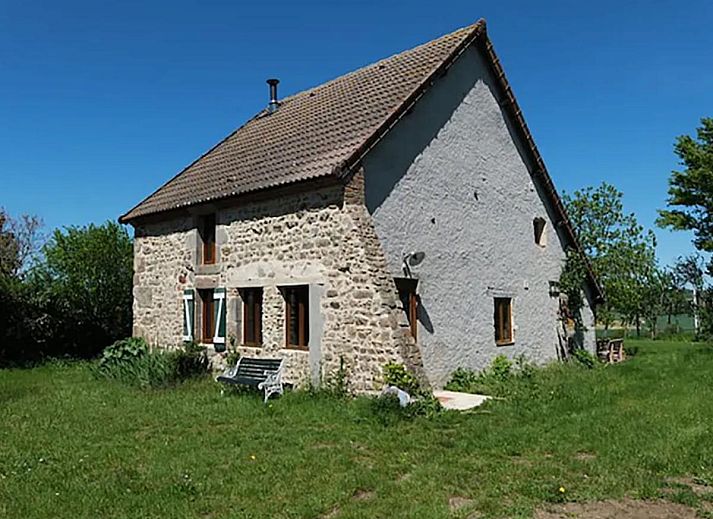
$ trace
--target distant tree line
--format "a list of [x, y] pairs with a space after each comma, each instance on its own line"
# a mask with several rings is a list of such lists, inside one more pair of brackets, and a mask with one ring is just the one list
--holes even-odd
[[125, 229], [116, 223], [108, 222], [100, 226], [70, 227], [63, 230], [55, 230], [46, 241], [41, 232], [41, 221], [35, 217], [25, 215], [14, 219], [0, 208], [0, 365], [26, 364], [50, 357], [93, 357], [114, 341], [131, 334], [132, 278], [132, 241]]

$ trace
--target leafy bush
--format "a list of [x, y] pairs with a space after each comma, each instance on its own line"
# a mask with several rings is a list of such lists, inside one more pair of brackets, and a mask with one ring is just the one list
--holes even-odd
[[168, 352], [174, 357], [176, 380], [183, 380], [205, 374], [209, 371], [209, 363], [205, 347], [193, 342], [187, 344], [181, 349]]
[[225, 361], [227, 366], [232, 367], [236, 365], [241, 356], [237, 348], [229, 348], [225, 357]]
[[451, 379], [446, 386], [448, 390], [472, 393], [497, 394], [501, 392], [499, 389], [515, 376], [530, 376], [534, 368], [526, 361], [524, 357], [518, 357], [516, 365], [504, 355], [499, 355], [494, 358], [489, 367], [479, 372], [474, 371], [463, 368], [457, 369], [452, 375]]
[[581, 348], [577, 348], [572, 351], [572, 360], [581, 366], [588, 369], [592, 369], [598, 366], [599, 362], [596, 356], [586, 350]]
[[142, 338], [136, 338], [130, 337], [115, 342], [104, 350], [99, 360], [98, 365], [98, 369], [109, 369], [112, 365], [130, 362], [148, 353], [149, 349], [146, 341]]
[[491, 365], [489, 371], [490, 376], [499, 381], [505, 381], [510, 378], [512, 374], [512, 370], [513, 364], [505, 355], [497, 355], [493, 360]]
[[372, 411], [380, 422], [386, 425], [396, 419], [411, 418], [419, 416], [432, 417], [444, 410], [439, 402], [428, 389], [422, 385], [418, 378], [401, 364], [395, 363], [387, 363], [383, 369], [384, 381], [386, 385], [395, 386], [408, 393], [412, 398], [411, 403], [404, 408], [400, 407], [398, 397], [390, 394], [378, 396], [372, 400]]
[[206, 374], [209, 368], [209, 364], [204, 348], [194, 344], [188, 344], [180, 349], [171, 351], [165, 350], [158, 350], [150, 351], [143, 339], [130, 339], [118, 341], [106, 350], [92, 371], [96, 377], [117, 381], [128, 385], [140, 387], [166, 387], [194, 377]]
[[338, 369], [335, 370], [326, 377], [321, 391], [325, 392], [328, 394], [337, 398], [343, 398], [350, 395], [349, 387], [348, 370], [347, 370], [344, 362], [344, 358], [340, 355], [340, 361]]
[[417, 395], [422, 392], [422, 388], [418, 379], [401, 364], [395, 363], [387, 363], [383, 369], [383, 375], [385, 384], [395, 386], [412, 395]]

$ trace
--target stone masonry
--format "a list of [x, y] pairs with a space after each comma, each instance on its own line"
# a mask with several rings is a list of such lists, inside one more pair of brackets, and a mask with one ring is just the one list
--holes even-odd
[[[295, 384], [318, 383], [344, 363], [352, 390], [364, 392], [379, 387], [382, 366], [388, 362], [402, 362], [420, 373], [421, 361], [398, 298], [394, 282], [387, 270], [385, 258], [364, 203], [363, 175], [359, 171], [348, 185], [326, 186], [313, 190], [288, 194], [264, 201], [249, 201], [217, 209], [217, 265], [197, 266], [198, 237], [195, 216], [179, 216], [157, 223], [145, 223], [136, 227], [134, 293], [134, 335], [144, 337], [153, 345], [172, 348], [182, 344], [182, 295], [185, 288], [227, 288], [227, 343], [245, 355], [287, 358], [286, 380]], [[310, 332], [309, 351], [285, 349], [285, 302], [279, 288], [287, 285], [310, 285]], [[263, 287], [263, 345], [259, 348], [242, 346], [242, 311], [239, 288]], [[209, 345], [215, 366], [220, 368], [225, 354], [219, 354]], [[200, 318], [196, 310], [196, 326]]]

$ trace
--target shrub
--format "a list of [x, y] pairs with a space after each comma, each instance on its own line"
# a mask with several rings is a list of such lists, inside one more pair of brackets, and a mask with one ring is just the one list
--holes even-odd
[[385, 384], [395, 386], [412, 395], [417, 395], [422, 392], [422, 388], [418, 379], [401, 364], [395, 363], [387, 363], [383, 369], [383, 375]]
[[320, 390], [331, 396], [338, 398], [343, 398], [349, 396], [349, 385], [348, 372], [344, 362], [344, 358], [340, 355], [340, 360], [339, 367], [326, 377], [323, 386]]
[[409, 394], [412, 398], [412, 402], [404, 408], [400, 407], [398, 398], [394, 395], [387, 394], [372, 399], [372, 410], [379, 421], [385, 425], [398, 418], [413, 418], [419, 416], [433, 417], [444, 409], [428, 389], [424, 387], [415, 375], [409, 371], [402, 364], [394, 363], [387, 363], [383, 369], [384, 383], [388, 385], [395, 386]]
[[115, 342], [104, 350], [98, 362], [98, 369], [109, 369], [112, 365], [130, 362], [148, 353], [148, 346], [146, 342], [143, 338], [136, 338], [130, 337]]
[[95, 366], [93, 372], [96, 377], [117, 381], [128, 385], [142, 387], [163, 387], [170, 386], [190, 378], [206, 374], [209, 368], [209, 364], [204, 348], [191, 343], [180, 349], [171, 351], [163, 350], [150, 351], [143, 339], [124, 339], [107, 348], [101, 358]]
[[227, 353], [225, 357], [225, 362], [228, 367], [232, 367], [236, 365], [241, 356], [239, 352], [236, 348], [230, 348]]
[[176, 380], [184, 380], [193, 377], [203, 375], [209, 371], [209, 363], [205, 347], [193, 342], [186, 344], [183, 348], [169, 352], [174, 358]]
[[494, 358], [489, 367], [479, 372], [461, 368], [457, 369], [452, 375], [450, 380], [446, 385], [446, 389], [454, 391], [495, 395], [500, 395], [508, 392], [508, 386], [516, 380], [532, 378], [537, 370], [524, 356], [520, 356], [513, 362], [503, 355], [499, 355]]
[[446, 389], [454, 391], [469, 392], [479, 383], [481, 375], [472, 370], [462, 368], [458, 368], [452, 373], [450, 381], [446, 384]]
[[571, 359], [579, 365], [585, 368], [590, 369], [597, 367], [598, 363], [597, 357], [588, 351], [581, 348], [573, 349]]
[[438, 400], [431, 394], [423, 394], [412, 401], [407, 407], [401, 407], [398, 397], [392, 394], [381, 395], [371, 399], [370, 406], [373, 414], [378, 422], [386, 426], [391, 425], [401, 420], [411, 420], [418, 417], [433, 418], [442, 412], [443, 408]]
[[499, 381], [504, 381], [510, 378], [512, 371], [513, 363], [504, 355], [497, 355], [493, 360], [491, 365], [489, 369], [491, 376], [495, 379]]

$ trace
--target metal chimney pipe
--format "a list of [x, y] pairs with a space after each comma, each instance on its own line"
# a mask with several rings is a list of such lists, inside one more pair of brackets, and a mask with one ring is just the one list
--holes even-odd
[[277, 86], [280, 80], [272, 78], [267, 80], [267, 84], [269, 85], [270, 93], [270, 99], [268, 107], [268, 111], [271, 113], [275, 112], [279, 106], [277, 95]]

